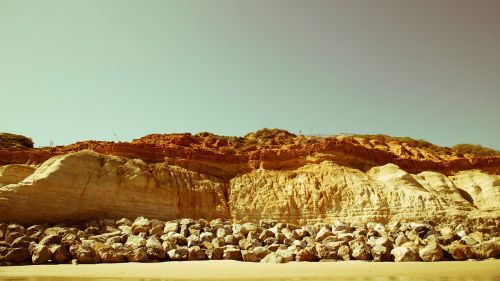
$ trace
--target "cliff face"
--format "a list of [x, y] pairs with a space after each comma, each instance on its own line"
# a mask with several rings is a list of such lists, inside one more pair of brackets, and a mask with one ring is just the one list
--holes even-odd
[[96, 218], [136, 217], [140, 215], [155, 217], [191, 217], [196, 218], [201, 216], [209, 218], [230, 217], [226, 202], [225, 183], [219, 179], [194, 172], [178, 167], [161, 164], [146, 164], [141, 160], [101, 155], [91, 151], [82, 151], [51, 158], [38, 168], [33, 174], [17, 184], [6, 185], [0, 188], [0, 221], [28, 223], [75, 221]]
[[437, 223], [480, 222], [487, 228], [498, 229], [500, 209], [500, 176], [488, 174], [478, 170], [461, 172], [454, 176], [448, 176], [436, 172], [408, 173], [394, 164], [373, 167], [366, 172], [327, 161], [316, 164], [308, 164], [296, 169], [278, 170], [259, 168], [228, 180], [164, 163], [147, 163], [141, 160], [105, 155], [86, 150], [53, 157], [36, 169], [33, 174], [17, 183], [0, 187], [0, 221], [26, 223], [57, 222], [105, 218], [113, 218], [145, 216], [167, 220], [180, 217], [229, 218], [238, 221], [256, 221], [269, 218], [297, 223], [332, 222], [338, 219], [363, 222], [372, 221], [388, 222], [398, 220], [431, 220]]
[[500, 153], [490, 153], [485, 155], [463, 154], [453, 149], [439, 147], [426, 142], [405, 139], [349, 136], [315, 137], [297, 136], [286, 131], [265, 129], [242, 137], [226, 137], [205, 133], [195, 135], [185, 134], [149, 135], [128, 143], [120, 143], [96, 141], [81, 142], [66, 146], [33, 149], [13, 147], [9, 148], [0, 148], [0, 165], [15, 164], [40, 164], [54, 156], [88, 149], [104, 154], [143, 160], [148, 163], [163, 163], [179, 166], [190, 170], [228, 180], [236, 176], [251, 172], [260, 167], [270, 170], [287, 170], [300, 168], [308, 164], [318, 164], [324, 161], [329, 161], [344, 166], [366, 171], [374, 167], [392, 163], [411, 173], [419, 173], [425, 171], [434, 171], [448, 175], [452, 175], [464, 170], [478, 169], [494, 174], [500, 174]]
[[[416, 175], [408, 173], [393, 164], [372, 168], [367, 173], [354, 169], [337, 165], [330, 162], [324, 162], [320, 164], [311, 164], [295, 170], [287, 171], [278, 171], [258, 170], [231, 180], [230, 210], [234, 219], [254, 221], [266, 218], [271, 218], [284, 221], [313, 222], [344, 220], [365, 222], [370, 221], [388, 222], [398, 220], [429, 220], [448, 223], [453, 220], [466, 220], [475, 217], [497, 217], [500, 209], [500, 192], [499, 177], [489, 175], [479, 171], [463, 172], [457, 178], [449, 178], [442, 174], [434, 172], [423, 172]], [[469, 194], [471, 187], [470, 181], [474, 181], [475, 194]], [[479, 199], [468, 202], [462, 194]]]

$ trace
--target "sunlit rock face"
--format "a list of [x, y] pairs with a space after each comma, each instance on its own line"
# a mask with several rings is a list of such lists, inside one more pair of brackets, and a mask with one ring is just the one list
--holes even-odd
[[198, 218], [224, 218], [236, 221], [258, 221], [262, 219], [273, 219], [297, 223], [332, 222], [338, 220], [367, 222], [371, 221], [390, 222], [401, 220], [428, 220], [438, 223], [472, 222], [498, 228], [499, 216], [499, 176], [477, 170], [463, 171], [453, 176], [449, 176], [436, 172], [409, 173], [394, 164], [373, 167], [366, 171], [326, 161], [314, 164], [307, 164], [295, 169], [272, 169], [261, 167], [228, 179], [202, 173], [195, 168], [189, 169], [165, 163], [147, 163], [142, 160], [100, 154], [89, 150], [85, 150], [52, 157], [35, 170], [25, 169], [16, 177], [10, 177], [8, 184], [0, 188], [0, 221], [7, 222], [32, 223], [75, 221], [99, 218], [115, 218], [144, 216], [166, 220], [185, 217]]
[[184, 216], [191, 217], [228, 217], [229, 213], [226, 202], [225, 192], [227, 188], [224, 182], [217, 178], [190, 171], [179, 167], [162, 164], [147, 164], [141, 160], [103, 155], [90, 151], [82, 151], [51, 158], [44, 163], [30, 176], [18, 183], [4, 186], [0, 190], [0, 221], [13, 221], [23, 223], [72, 221], [106, 217], [134, 217], [141, 215], [157, 218], [167, 218]]
[[10, 165], [0, 166], [0, 187], [9, 184], [17, 183], [24, 179], [33, 173], [36, 169], [34, 166], [25, 165], [21, 164], [12, 164]]
[[[482, 205], [477, 206], [465, 199], [461, 194], [467, 194], [461, 185], [457, 187], [452, 180], [442, 174], [434, 172], [423, 172], [416, 175], [408, 173], [393, 164], [372, 168], [366, 173], [358, 170], [337, 165], [330, 162], [324, 162], [320, 164], [311, 164], [292, 171], [277, 171], [259, 170], [234, 178], [230, 182], [230, 208], [233, 218], [244, 220], [256, 220], [268, 218], [280, 220], [302, 222], [345, 220], [372, 221], [386, 222], [402, 219], [432, 220], [436, 222], [448, 222], [455, 219], [466, 219], [470, 216], [474, 217], [484, 215], [485, 217], [498, 216], [498, 199], [495, 212], [481, 213]], [[498, 176], [492, 176], [478, 171], [462, 172], [474, 178], [491, 177], [498, 180]], [[498, 194], [499, 186], [493, 186], [494, 181], [484, 182], [484, 190], [492, 195], [494, 189]]]

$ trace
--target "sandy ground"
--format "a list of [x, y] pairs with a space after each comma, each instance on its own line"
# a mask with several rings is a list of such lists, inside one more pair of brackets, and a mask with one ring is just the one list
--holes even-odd
[[343, 262], [322, 262], [318, 263], [296, 262], [284, 264], [270, 264], [248, 263], [233, 261], [201, 261], [179, 262], [145, 263], [104, 264], [90, 265], [45, 265], [0, 267], [0, 279], [25, 279], [51, 277], [80, 278], [150, 278], [202, 280], [236, 280], [294, 280], [309, 279], [324, 280], [362, 278], [372, 280], [407, 280], [401, 277], [419, 277], [423, 279], [462, 280], [500, 280], [500, 260], [487, 260], [485, 261], [446, 262], [426, 263], [420, 262], [398, 263], [382, 263], [353, 261]]

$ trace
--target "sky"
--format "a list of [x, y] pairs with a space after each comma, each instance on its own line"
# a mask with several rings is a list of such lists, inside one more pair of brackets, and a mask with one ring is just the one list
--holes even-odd
[[411, 1], [390, 0], [296, 1], [292, 0], [212, 1], [60, 0], [0, 0], [0, 131], [21, 134], [32, 138], [36, 146], [61, 145], [89, 139], [129, 141], [151, 133], [196, 132], [207, 131], [223, 135], [242, 135], [264, 127], [279, 128], [302, 134], [377, 133], [425, 139], [440, 145], [450, 146], [459, 143], [476, 143], [500, 150], [500, 1], [425, 0]]

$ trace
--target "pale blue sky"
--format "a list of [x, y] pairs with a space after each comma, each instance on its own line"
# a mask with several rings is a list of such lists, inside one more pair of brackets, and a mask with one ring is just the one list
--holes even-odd
[[293, 132], [333, 134], [342, 132], [361, 133], [380, 133], [426, 139], [437, 144], [476, 143], [500, 149], [500, 1], [419, 0], [415, 1], [384, 0], [348, 1], [111, 1], [107, 0], [85, 1], [52, 1], [0, 0], [0, 130], [30, 136], [38, 146], [48, 145], [51, 139], [57, 145], [88, 139], [114, 140], [114, 133], [121, 140], [129, 140], [151, 133], [190, 132], [209, 131], [226, 135], [240, 135], [263, 127], [282, 128]]

